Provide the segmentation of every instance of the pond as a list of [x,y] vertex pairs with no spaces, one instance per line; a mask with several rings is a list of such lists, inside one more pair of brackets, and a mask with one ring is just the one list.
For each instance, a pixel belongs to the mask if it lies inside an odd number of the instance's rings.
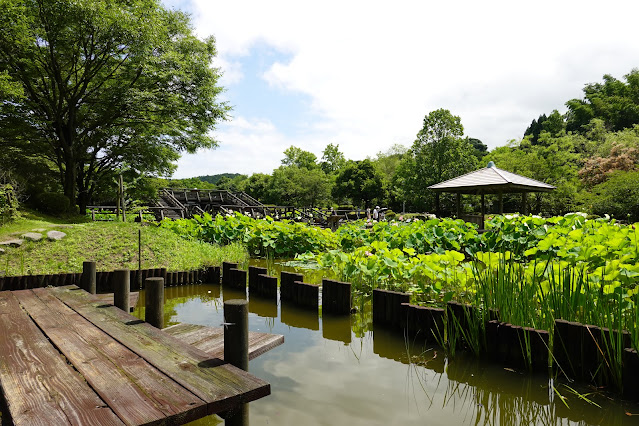
[[[271,395],[250,404],[250,425],[257,425],[523,425],[639,425],[639,404],[610,399],[603,393],[572,383],[555,383],[556,392],[546,376],[533,376],[459,354],[453,360],[447,360],[442,350],[432,345],[407,341],[398,333],[373,327],[369,301],[359,300],[360,311],[347,317],[331,317],[254,297],[249,299],[249,330],[285,335],[285,343],[251,361],[249,371],[271,384]],[[165,325],[183,322],[218,327],[223,321],[223,300],[246,297],[244,293],[210,284],[166,288]],[[191,425],[215,425],[224,423],[217,416],[210,416]],[[574,394],[571,389],[587,395],[598,407]],[[141,292],[139,306],[144,306],[144,292]],[[141,316],[143,310],[138,308],[135,315]],[[307,281],[318,281],[316,276]]]

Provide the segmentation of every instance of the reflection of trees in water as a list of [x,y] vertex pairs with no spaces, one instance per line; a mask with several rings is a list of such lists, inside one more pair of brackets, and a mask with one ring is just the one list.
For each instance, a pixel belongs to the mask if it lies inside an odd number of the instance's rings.
[[[164,320],[164,327],[179,324],[171,319],[177,317],[177,307],[190,301],[197,300],[204,304],[213,305],[217,311],[223,309],[223,303],[220,299],[220,285],[203,284],[199,285],[190,285],[170,287],[165,287]],[[145,319],[145,292],[143,289],[140,293],[138,304],[133,313],[137,318]]]
[[362,338],[366,336],[366,334],[372,331],[372,296],[366,296],[353,291],[353,295],[352,306],[358,311],[353,315],[351,317],[351,328],[356,338]]
[[[426,396],[429,402],[425,409],[429,409],[438,394],[442,383],[446,383],[446,387],[443,391],[443,406],[452,408],[456,413],[464,413],[464,424],[481,425],[541,425],[545,426],[582,425],[621,425],[634,424],[621,403],[610,399],[600,393],[583,398],[569,391],[570,388],[539,376],[528,376],[471,358],[459,357],[449,362],[438,355],[437,349],[427,349],[420,353],[413,347],[414,354],[410,356],[409,372],[407,377],[413,390]],[[567,407],[555,393],[560,392],[566,399]],[[445,369],[447,380],[443,380]],[[582,392],[593,392],[585,388]],[[591,403],[596,402],[601,408]],[[417,393],[414,397],[417,402]]]

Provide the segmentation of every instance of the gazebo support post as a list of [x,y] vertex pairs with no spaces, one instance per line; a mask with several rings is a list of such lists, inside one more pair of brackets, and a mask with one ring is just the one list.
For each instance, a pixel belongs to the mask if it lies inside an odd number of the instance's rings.
[[441,217],[440,206],[440,195],[437,191],[435,199],[435,205],[436,215],[437,217]]
[[461,196],[459,192],[457,192],[456,195],[456,211],[457,219],[460,219],[461,217],[460,200]]
[[480,229],[484,230],[484,226],[485,208],[485,195],[482,191],[481,196],[481,212]]
[[503,193],[501,192],[498,193],[499,205],[499,211],[500,215],[503,215]]
[[527,192],[523,192],[522,195],[522,213],[523,215],[527,215],[528,213]]

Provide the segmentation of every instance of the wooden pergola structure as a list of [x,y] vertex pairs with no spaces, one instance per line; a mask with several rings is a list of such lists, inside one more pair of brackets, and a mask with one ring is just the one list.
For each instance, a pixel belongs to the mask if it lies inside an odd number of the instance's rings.
[[427,187],[437,193],[437,204],[439,208],[439,192],[456,193],[456,207],[457,217],[461,217],[461,194],[481,195],[481,218],[480,229],[484,229],[485,203],[485,194],[497,194],[499,199],[499,213],[503,215],[503,193],[522,193],[522,214],[528,214],[527,193],[532,192],[549,192],[555,189],[554,186],[497,168],[491,160],[486,167],[446,181]]

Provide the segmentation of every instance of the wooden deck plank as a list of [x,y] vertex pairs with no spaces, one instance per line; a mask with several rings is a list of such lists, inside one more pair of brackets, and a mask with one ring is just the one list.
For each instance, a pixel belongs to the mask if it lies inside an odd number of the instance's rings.
[[140,356],[199,397],[207,402],[209,414],[226,410],[240,403],[246,403],[270,394],[270,384],[216,358],[212,358],[204,352],[175,338],[140,320],[112,306],[104,306],[92,296],[74,286],[66,286],[49,289],[62,301],[119,342],[133,350]]
[[[102,294],[97,294],[96,296],[102,303],[107,304],[114,305],[114,293],[104,293]],[[129,298],[129,304],[132,310],[137,306],[139,299],[139,292],[131,292]]]
[[156,424],[170,421],[174,423],[193,420],[206,415],[205,403],[190,392],[180,386],[141,358],[100,330],[55,297],[46,289],[34,289],[14,292],[16,296],[24,308],[52,342],[76,368],[95,391],[116,413],[126,424]]
[[13,423],[17,425],[42,425],[65,424],[86,425],[109,424],[114,425],[123,424],[115,414],[84,381],[80,375],[64,360],[20,306],[19,302],[11,292],[0,292],[0,370],[0,385]]
[[[208,353],[209,355],[223,359],[224,353],[224,334],[223,327],[214,327],[182,323],[163,329],[163,331],[170,334],[175,337]],[[249,331],[249,359],[251,360],[284,343],[284,336],[275,334]]]

